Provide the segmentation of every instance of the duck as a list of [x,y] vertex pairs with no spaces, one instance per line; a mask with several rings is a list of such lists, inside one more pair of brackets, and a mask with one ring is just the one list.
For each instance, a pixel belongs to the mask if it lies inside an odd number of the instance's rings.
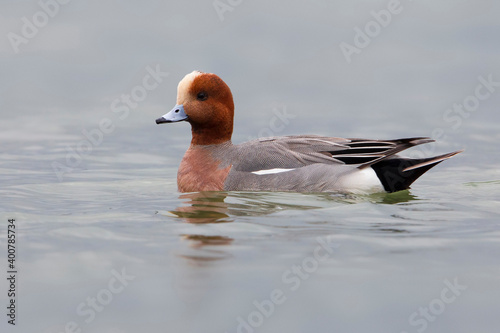
[[156,120],[156,124],[172,123],[187,121],[191,126],[192,137],[190,145],[180,163],[177,175],[178,192],[225,191],[267,191],[306,192],[329,192],[349,194],[367,194],[379,192],[394,192],[409,189],[411,184],[424,173],[441,162],[462,152],[462,150],[431,157],[419,158],[411,158],[398,155],[403,150],[435,141],[427,137],[416,137],[388,140],[331,137],[319,135],[299,135],[268,137],[237,144],[232,143],[234,104],[232,93],[228,85],[217,74],[194,71],[184,76],[178,85],[176,104],[170,111]]

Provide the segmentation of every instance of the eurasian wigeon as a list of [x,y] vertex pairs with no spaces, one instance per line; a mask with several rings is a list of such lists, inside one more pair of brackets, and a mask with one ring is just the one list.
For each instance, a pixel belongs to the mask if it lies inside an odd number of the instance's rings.
[[434,141],[429,138],[421,137],[387,140],[351,139],[310,135],[287,136],[263,138],[235,145],[231,141],[233,126],[234,105],[231,91],[224,81],[214,74],[195,71],[183,77],[178,86],[176,106],[169,112],[156,120],[156,124],[186,121],[192,125],[192,141],[180,164],[177,177],[179,192],[211,191],[280,191],[313,192],[368,193],[385,191],[392,192],[407,189],[420,176],[435,165],[461,152],[459,151],[433,157],[415,159],[402,157],[395,154],[411,147]]

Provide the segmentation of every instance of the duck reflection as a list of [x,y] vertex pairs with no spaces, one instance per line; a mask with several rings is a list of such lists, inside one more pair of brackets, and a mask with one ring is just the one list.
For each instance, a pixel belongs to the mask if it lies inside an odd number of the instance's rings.
[[392,193],[385,193],[373,194],[371,195],[375,200],[376,203],[387,204],[391,205],[396,204],[408,203],[414,201],[420,200],[417,196],[413,195],[409,190],[402,190],[404,191],[400,191]]
[[[227,196],[226,192],[194,192],[179,195],[179,199],[185,202],[181,206],[170,212],[172,214],[180,218],[185,222],[193,224],[208,224],[230,222],[234,220],[230,217],[228,205],[224,201]],[[192,260],[196,262],[202,262],[222,259],[227,257],[227,253],[225,253],[213,248],[212,246],[218,247],[224,245],[229,245],[233,242],[232,238],[221,235],[213,235],[213,226],[209,235],[197,233],[189,234],[181,234],[181,239],[185,241],[188,247],[178,254],[181,257]]]
[[[379,193],[367,195],[363,195],[332,193],[297,193],[275,192],[219,192],[215,191],[207,192],[197,192],[181,194],[178,198],[185,202],[181,206],[169,212],[187,222],[196,224],[233,222],[239,216],[264,216],[284,209],[307,210],[329,207],[334,205],[353,204],[368,202],[391,205],[408,203],[420,199],[407,190],[391,193]],[[229,195],[232,199],[230,205],[224,201]],[[214,242],[206,239],[206,242]]]
[[229,237],[221,236],[194,235],[181,235],[182,239],[185,240],[190,241],[190,246],[193,248],[199,248],[203,246],[210,245],[215,245],[213,246],[222,245],[228,245],[232,243],[233,239]]
[[228,205],[223,201],[228,195],[224,192],[192,192],[194,193],[181,194],[178,199],[186,200],[185,205],[179,207],[175,210],[169,212],[181,218],[186,222],[191,223],[211,223],[232,222],[233,220],[228,214]]

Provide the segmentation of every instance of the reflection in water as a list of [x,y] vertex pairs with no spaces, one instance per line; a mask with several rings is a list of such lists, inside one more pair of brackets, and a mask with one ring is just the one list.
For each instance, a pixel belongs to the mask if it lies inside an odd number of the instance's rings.
[[[328,193],[298,193],[276,192],[197,192],[182,194],[178,198],[182,200],[182,205],[169,212],[183,221],[192,224],[208,224],[206,229],[197,229],[180,234],[182,240],[186,241],[187,248],[181,251],[180,256],[197,261],[208,261],[226,258],[226,254],[212,248],[224,245],[231,245],[235,239],[218,232],[217,223],[240,221],[248,216],[270,216],[274,213],[286,210],[297,210],[308,211],[337,208],[341,210],[348,205],[367,203],[395,205],[408,203],[419,199],[407,190],[394,193],[380,193],[368,195],[360,195]],[[377,228],[383,227],[389,232],[401,232],[400,228],[387,229],[387,224],[379,225],[375,222],[369,222],[371,226]],[[242,228],[238,224],[237,228]]]
[[192,192],[194,193],[181,194],[178,198],[182,200],[187,199],[186,205],[179,207],[175,210],[169,212],[183,219],[189,223],[210,223],[231,222],[233,221],[228,214],[228,206],[224,201],[227,195],[225,192]]
[[[220,235],[207,235],[200,233],[200,228],[205,226],[191,226],[197,230],[191,234],[184,233],[180,235],[184,245],[178,248],[175,255],[178,259],[175,265],[174,274],[175,278],[174,287],[177,293],[177,298],[187,306],[189,310],[186,314],[189,318],[202,309],[201,305],[212,286],[208,281],[218,280],[214,277],[213,265],[218,265],[219,261],[233,257],[227,246],[232,244],[233,239],[229,237]],[[194,193],[182,194],[178,197],[184,202],[181,206],[170,212],[184,221],[193,224],[205,224],[210,223],[233,222],[229,215],[228,206],[224,201],[227,195],[223,192],[196,192]],[[213,228],[208,229],[213,232]]]
[[187,259],[188,266],[196,267],[200,265],[204,265],[209,262],[228,258],[233,256],[223,248],[218,246],[232,244],[233,238],[222,236],[189,235],[181,235],[181,239],[186,242],[187,247],[182,247],[177,250],[176,256],[180,258]]
[[[229,216],[228,205],[223,201],[228,195],[224,192],[192,192],[194,193],[181,194],[178,198],[184,201],[182,206],[170,212],[184,221],[189,223],[198,224],[230,222],[234,220]],[[190,265],[196,265],[202,263],[223,259],[228,257],[227,253],[218,249],[210,248],[214,246],[229,245],[233,242],[232,238],[220,235],[206,235],[197,233],[195,234],[181,234],[181,239],[187,242],[187,248],[179,250],[178,256],[188,260]]]
[[192,247],[195,248],[201,247],[205,245],[226,245],[230,244],[233,240],[233,239],[228,237],[222,236],[215,236],[195,235],[182,235],[182,239],[192,241]]
[[371,197],[375,199],[375,203],[389,204],[393,204],[404,203],[412,201],[419,200],[416,196],[412,195],[409,190],[402,190],[404,191],[400,191],[392,193],[380,193],[372,194]]
[[[178,300],[186,307],[186,317],[193,317],[204,311],[203,305],[210,301],[211,291],[217,288],[217,281],[223,280],[227,275],[227,268],[237,264],[241,258],[237,255],[240,244],[246,244],[248,237],[258,237],[261,230],[287,230],[288,234],[312,235],[338,233],[344,230],[356,230],[358,235],[375,235],[382,232],[383,236],[410,233],[411,227],[407,220],[399,218],[386,219],[387,213],[400,213],[404,207],[412,207],[422,201],[407,190],[394,193],[380,193],[368,195],[351,195],[331,193],[246,192],[196,192],[179,195],[178,207],[169,211],[170,216],[175,216],[177,221],[187,222],[187,226],[181,222],[179,235],[182,242],[174,250],[173,286]],[[310,216],[321,213],[323,217],[320,221],[311,222]],[[288,211],[291,218],[284,223],[281,216]],[[407,247],[391,249],[389,251],[402,253]],[[365,212],[359,214],[357,206]],[[370,211],[367,207],[378,207]],[[396,210],[389,206],[400,206]],[[261,219],[254,219],[260,216],[266,217]],[[342,218],[336,219],[337,214]]]
[[[184,200],[183,205],[169,212],[189,223],[210,223],[233,222],[237,216],[262,216],[289,209],[296,210],[309,210],[367,202],[387,204],[399,204],[419,200],[416,196],[412,195],[408,190],[391,193],[379,193],[368,195],[361,195],[330,193],[299,193],[277,192],[196,192],[179,195],[179,199]],[[225,202],[225,198],[231,198],[230,203]]]
[[[200,249],[206,246],[214,246],[229,245],[233,242],[232,238],[224,236],[218,236],[196,235],[182,235],[181,238],[182,239],[189,242],[188,244],[190,248],[195,249]],[[190,259],[203,260],[213,260],[222,259],[226,257],[219,251],[212,250],[208,250],[208,252],[204,250],[204,255],[202,256],[190,253],[181,255],[182,256]],[[208,253],[210,254],[209,256],[205,255]]]

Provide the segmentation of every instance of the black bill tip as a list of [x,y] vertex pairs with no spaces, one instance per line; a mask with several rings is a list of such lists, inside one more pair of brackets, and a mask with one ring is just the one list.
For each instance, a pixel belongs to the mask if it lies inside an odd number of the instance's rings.
[[156,124],[166,123],[171,122],[167,120],[163,117],[159,117],[161,118],[156,119]]

